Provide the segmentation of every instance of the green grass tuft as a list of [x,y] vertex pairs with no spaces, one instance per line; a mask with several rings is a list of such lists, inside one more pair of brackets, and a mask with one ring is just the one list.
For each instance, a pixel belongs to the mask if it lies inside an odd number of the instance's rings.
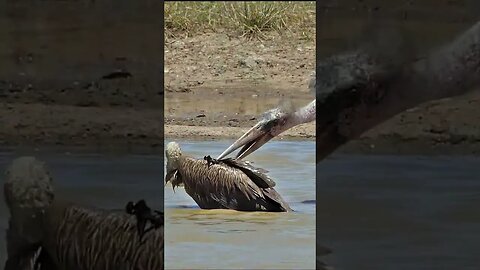
[[267,32],[276,31],[280,33],[293,33],[300,34],[307,39],[312,39],[315,32],[315,2],[272,1],[268,2],[261,1],[257,2],[187,2],[180,1],[176,2],[165,2],[165,29],[166,37],[191,36],[199,33],[212,32],[228,32],[249,38],[265,38]]

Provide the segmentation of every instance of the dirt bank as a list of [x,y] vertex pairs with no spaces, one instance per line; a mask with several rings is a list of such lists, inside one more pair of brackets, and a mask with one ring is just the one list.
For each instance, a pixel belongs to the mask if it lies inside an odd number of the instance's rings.
[[[271,33],[268,40],[260,41],[229,37],[223,33],[210,33],[189,38],[174,40],[166,44],[165,55],[165,137],[228,138],[236,138],[258,121],[261,113],[278,105],[282,100],[291,102],[297,106],[306,104],[314,98],[314,94],[308,91],[308,81],[315,64],[315,40],[303,40],[297,36],[290,39]],[[315,132],[314,124],[309,124],[286,133],[287,137],[314,138]]]
[[[165,49],[165,98],[165,134],[167,138],[236,138],[258,121],[259,114],[277,105],[282,100],[291,100],[297,107],[308,103],[313,97],[306,88],[308,77],[314,66],[314,40],[300,40],[300,35],[283,38],[274,35],[265,41],[247,41],[222,33],[206,33],[187,38],[170,38]],[[359,139],[343,147],[339,152],[384,153],[406,153],[459,154],[480,152],[480,94],[476,92],[466,96],[428,103],[403,113],[370,131]],[[323,56],[344,50],[362,35],[372,10],[386,21],[398,23],[405,32],[417,51],[421,53],[450,39],[465,29],[471,24],[466,6],[456,2],[453,14],[445,11],[453,9],[445,2],[441,9],[433,11],[431,16],[423,16],[431,3],[422,2],[418,8],[414,2],[406,8],[407,13],[398,10],[398,5],[387,6],[369,1],[354,8],[338,5],[328,9],[328,13],[322,15],[318,53]],[[314,125],[307,125],[285,134],[284,138],[314,139]],[[388,14],[396,15],[389,18]]]
[[[101,148],[106,147],[143,148],[159,152],[163,137],[163,120],[165,120],[165,137],[196,139],[236,138],[257,122],[261,113],[276,106],[283,100],[289,100],[297,107],[311,102],[313,95],[307,90],[307,82],[315,63],[315,38],[301,33],[268,33],[265,40],[246,39],[224,31],[198,33],[188,37],[180,35],[168,38],[164,48],[165,67],[161,67],[161,49],[159,34],[160,18],[148,0],[137,7],[143,9],[144,16],[139,16],[128,7],[115,5],[113,1],[106,1],[101,4],[81,2],[44,2],[41,9],[20,3],[1,4],[6,16],[0,17],[0,28],[6,35],[0,47],[4,53],[0,57],[0,144],[5,145],[51,145]],[[347,145],[343,150],[352,152],[423,153],[478,153],[480,148],[480,93],[432,103],[402,114],[366,134],[360,139]],[[348,37],[358,35],[360,23],[352,23],[352,12],[349,8],[348,16],[329,22],[327,17],[322,17],[321,46],[317,51],[323,55],[343,50],[348,43]],[[425,44],[438,44],[468,26],[468,22],[456,20],[437,22],[433,15],[421,28],[415,19],[406,21],[415,36]],[[314,123],[288,131],[282,138],[315,139]],[[165,76],[164,93],[158,72],[163,69]],[[360,21],[367,15],[359,8]],[[120,13],[111,14],[110,8],[119,9]],[[163,117],[163,99],[165,95],[165,112]],[[307,33],[315,33],[314,29],[308,29]],[[335,12],[331,11],[329,16],[335,17]]]
[[162,53],[161,37],[159,33],[162,23],[157,11],[161,9],[160,2],[140,1],[119,5],[117,1],[106,0],[101,2],[81,1],[68,2],[46,1],[39,3],[32,1],[0,3],[0,30],[3,34],[0,59],[0,143],[4,146],[40,147],[45,145],[54,146],[78,146],[98,149],[108,145],[128,147],[137,143],[150,147],[158,145],[163,139],[163,94],[160,77]]

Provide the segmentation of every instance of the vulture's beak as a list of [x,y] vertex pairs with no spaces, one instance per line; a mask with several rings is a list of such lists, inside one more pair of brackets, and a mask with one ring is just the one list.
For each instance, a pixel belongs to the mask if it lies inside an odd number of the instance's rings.
[[170,170],[172,171],[168,171],[165,177],[165,186],[170,180],[171,182],[172,178],[175,178],[177,173],[177,170]]

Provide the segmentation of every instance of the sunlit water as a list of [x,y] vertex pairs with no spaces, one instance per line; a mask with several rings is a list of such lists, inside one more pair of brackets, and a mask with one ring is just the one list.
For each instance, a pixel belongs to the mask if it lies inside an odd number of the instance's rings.
[[[32,153],[39,159],[46,163],[52,175],[56,195],[81,204],[108,209],[124,209],[127,202],[145,199],[148,205],[156,209],[163,208],[163,179],[162,156],[126,155],[116,156],[101,154],[67,154],[60,152],[38,153]],[[7,227],[8,211],[4,202],[3,193],[1,191],[0,216],[0,268],[2,268],[6,259],[6,250],[4,232]],[[3,189],[4,172],[9,163],[20,154],[7,151],[0,151],[0,162],[1,184]]]
[[375,156],[364,156],[336,155],[319,164],[318,168],[317,193],[318,226],[317,237],[319,243],[332,249],[333,253],[322,260],[336,269],[366,269],[370,270],[381,269],[480,269],[480,158],[470,157]]
[[[243,212],[228,210],[201,210],[180,186],[174,193],[170,184],[165,187],[165,209],[166,213],[165,240],[165,269],[315,269],[315,204],[310,202],[315,199],[315,145],[314,141],[288,142],[274,141],[263,146],[261,150],[247,158],[257,166],[269,170],[269,174],[277,183],[275,188],[296,212],[288,213]],[[232,141],[194,142],[176,141],[181,145],[183,153],[200,158],[208,154],[216,158]]]

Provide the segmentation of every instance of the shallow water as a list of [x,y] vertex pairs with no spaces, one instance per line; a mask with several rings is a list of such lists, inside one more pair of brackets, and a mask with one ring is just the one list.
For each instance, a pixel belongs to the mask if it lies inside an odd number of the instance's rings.
[[[250,213],[227,210],[201,210],[180,186],[174,193],[170,184],[165,187],[165,239],[166,243],[165,258],[166,269],[298,269],[315,269],[315,204],[303,202],[315,199],[315,141],[273,141],[262,147],[262,151],[251,155],[248,160],[255,162],[256,166],[269,170],[272,177],[276,182],[276,189],[296,212],[292,213],[268,213],[258,212]],[[184,153],[201,158],[206,155],[217,157],[232,141],[194,142],[178,141]]]
[[[140,199],[145,199],[148,205],[156,209],[163,209],[163,188],[161,175],[163,175],[162,160],[160,156],[136,155],[77,154],[65,154],[65,152],[35,152],[27,155],[34,155],[47,164],[53,178],[56,195],[78,203],[108,209],[123,209],[128,201],[136,201]],[[0,265],[2,269],[6,258],[6,252],[4,232],[7,227],[8,211],[4,202],[3,193],[1,191],[0,216]],[[13,159],[19,156],[19,152],[5,151],[0,151],[0,171],[3,190],[4,171]]]
[[[254,98],[250,96],[212,95],[210,99],[206,98],[202,98],[202,102],[198,102],[198,99],[189,95],[187,96],[179,96],[169,97],[167,102],[165,102],[165,111],[166,116],[187,117],[198,114],[198,112],[204,112],[207,107],[209,116],[213,116],[224,115],[226,111],[230,114],[247,115],[260,115],[266,111],[277,106],[283,101],[287,101],[285,98],[280,95],[273,95],[256,97]],[[287,100],[296,108],[306,105],[312,100],[313,94],[308,94],[299,96],[291,97]],[[245,88],[252,87],[250,83],[238,84],[243,87],[243,88],[238,91],[245,91]]]
[[468,157],[377,156],[357,156],[335,155],[318,165],[317,196],[318,223],[317,242],[332,249],[333,253],[325,257],[323,261],[338,269],[480,269],[480,173],[480,158]]

